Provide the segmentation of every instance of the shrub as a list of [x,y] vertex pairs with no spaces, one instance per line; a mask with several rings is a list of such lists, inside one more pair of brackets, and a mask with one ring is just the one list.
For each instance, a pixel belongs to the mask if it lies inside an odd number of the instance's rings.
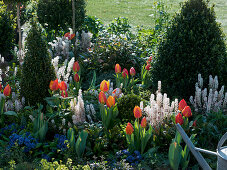
[[48,94],[49,85],[50,81],[55,79],[55,74],[54,69],[51,63],[51,59],[49,55],[48,55],[46,43],[41,35],[41,31],[33,20],[31,31],[30,29],[27,39],[26,46],[27,51],[25,57],[23,66],[22,70],[21,91],[22,96],[24,96],[27,104],[34,105],[37,103],[43,103],[44,99],[49,93]]
[[1,54],[6,57],[7,56],[10,54],[10,49],[11,51],[13,47],[14,31],[13,20],[11,15],[7,12],[7,8],[2,0],[1,2],[0,0],[0,54]]
[[[194,85],[196,81],[197,74],[200,73],[207,78],[210,74],[217,75],[223,84],[227,83],[226,70],[227,56],[224,36],[219,24],[215,20],[214,8],[209,8],[207,3],[202,0],[189,0],[183,4],[181,12],[175,16],[170,27],[167,30],[166,36],[160,44],[158,50],[158,55],[154,64],[152,74],[153,72],[153,82],[155,86],[158,81],[162,81],[163,87],[163,91],[168,93],[172,97],[174,96],[188,99],[190,95],[194,93],[195,89]],[[226,83],[223,83],[224,79]]]
[[[130,121],[135,119],[134,117],[133,110],[135,106],[140,106],[140,103],[142,100],[140,97],[134,94],[129,94],[124,96],[119,99],[117,104],[119,112],[118,117],[119,118],[121,118],[119,119],[123,121],[125,120],[125,121],[129,120]],[[126,120],[124,119],[128,119]]]
[[[57,32],[62,29],[66,30],[68,26],[72,28],[72,4],[71,0],[66,1],[64,0],[39,0],[37,12],[39,22],[41,23],[43,27],[47,29],[48,32],[54,30]],[[84,21],[85,17],[85,0],[75,0],[75,19],[76,17],[75,24],[76,30],[78,31],[81,27]]]

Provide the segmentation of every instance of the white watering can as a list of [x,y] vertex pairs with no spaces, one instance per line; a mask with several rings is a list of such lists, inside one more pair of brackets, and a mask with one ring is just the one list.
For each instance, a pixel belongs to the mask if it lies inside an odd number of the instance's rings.
[[217,170],[227,170],[227,146],[222,147],[222,146],[227,138],[227,132],[223,135],[218,144],[217,148],[217,152],[214,152],[199,148],[195,147],[183,129],[180,125],[179,123],[175,125],[178,131],[181,135],[183,139],[187,145],[190,150],[193,154],[201,167],[205,170],[211,170],[211,168],[200,153],[200,152],[204,152],[205,153],[214,155],[218,157],[217,166]]

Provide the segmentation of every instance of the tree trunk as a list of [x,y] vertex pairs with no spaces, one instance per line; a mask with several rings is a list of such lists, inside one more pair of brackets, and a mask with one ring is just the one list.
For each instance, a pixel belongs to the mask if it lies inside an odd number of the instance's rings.
[[19,60],[21,61],[22,60],[21,56],[22,44],[22,37],[21,32],[20,17],[20,2],[18,2],[17,5],[17,21],[18,27],[19,39],[18,43],[19,49]]
[[72,9],[73,15],[72,19],[73,29],[73,33],[76,33],[75,26],[75,0],[72,0]]

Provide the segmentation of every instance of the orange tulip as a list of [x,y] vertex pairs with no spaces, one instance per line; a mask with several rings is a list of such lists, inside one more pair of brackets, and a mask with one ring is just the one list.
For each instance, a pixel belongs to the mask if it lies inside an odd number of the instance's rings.
[[181,114],[179,112],[178,114],[175,118],[176,125],[178,122],[181,126],[184,122],[184,121]]
[[63,80],[62,82],[57,85],[59,85],[59,89],[62,91],[66,91],[67,89],[67,85]]
[[182,99],[179,104],[179,106],[178,110],[182,111],[187,105],[186,101],[183,99]]
[[68,95],[67,91],[62,91],[61,95],[63,98],[68,97]]
[[79,82],[80,79],[78,74],[76,73],[74,77],[75,82]]
[[140,118],[142,116],[142,112],[139,106],[135,106],[134,109],[133,113],[134,111],[134,117],[136,118]]
[[59,86],[58,88],[58,79],[54,80],[53,82],[52,79],[49,86],[52,91],[54,91],[58,90]]
[[73,70],[75,72],[79,72],[80,68],[80,66],[77,60],[75,63],[74,61]]
[[185,118],[186,117],[191,117],[192,115],[191,108],[188,106],[186,106],[183,110],[182,112]]
[[11,86],[10,88],[9,83],[4,89],[3,94],[6,96],[10,96],[11,92]]
[[115,67],[115,73],[117,74],[121,73],[121,68],[119,64],[116,64]]
[[115,98],[113,96],[109,96],[106,102],[107,107],[111,108],[111,107],[115,105]]
[[141,126],[142,128],[146,128],[147,123],[146,118],[147,117],[143,117],[142,121],[141,122]]
[[100,85],[100,90],[106,92],[109,90],[109,85],[110,85],[109,81],[103,80]]
[[101,104],[105,104],[107,99],[106,100],[106,95],[105,94],[102,90],[99,94],[99,101]]
[[132,124],[130,123],[128,123],[126,127],[126,134],[131,135],[132,134],[134,130]]
[[136,72],[134,68],[132,67],[130,70],[130,74],[131,76],[135,76]]
[[68,40],[72,40],[75,36],[75,34],[70,34],[70,32],[67,32],[64,36],[64,37],[70,39]]

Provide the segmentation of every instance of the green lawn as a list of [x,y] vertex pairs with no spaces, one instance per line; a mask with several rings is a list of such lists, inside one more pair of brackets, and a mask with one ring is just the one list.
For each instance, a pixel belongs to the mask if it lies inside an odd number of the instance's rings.
[[[154,24],[154,16],[151,15],[154,14],[154,5],[153,5],[155,1],[160,1],[164,2],[167,7],[168,12],[172,15],[180,10],[180,6],[179,3],[185,1],[183,0],[87,0],[87,14],[96,16],[101,19],[104,23],[108,23],[112,21],[114,18],[119,17],[125,17],[129,18],[129,21],[131,25],[136,26],[138,25],[151,26]],[[227,0],[210,0],[210,5],[215,4],[215,10],[217,17],[217,21],[220,22],[223,28],[226,35],[227,35]]]

